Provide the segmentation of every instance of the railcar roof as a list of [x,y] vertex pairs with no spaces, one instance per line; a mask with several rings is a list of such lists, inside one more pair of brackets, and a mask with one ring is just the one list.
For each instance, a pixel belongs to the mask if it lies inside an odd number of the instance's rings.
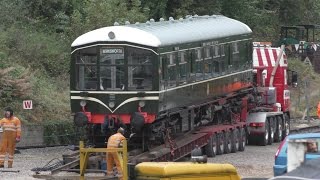
[[[149,22],[137,24],[132,24],[120,26],[113,26],[97,29],[84,34],[80,36],[72,43],[72,47],[80,46],[92,43],[103,42],[103,43],[110,42],[126,42],[139,44],[154,47],[159,47],[184,43],[188,43],[193,42],[226,37],[237,35],[249,34],[253,31],[245,24],[239,21],[220,15],[213,15],[211,16],[191,16],[184,19],[155,22]],[[115,35],[114,39],[110,39],[108,35],[111,31]]]

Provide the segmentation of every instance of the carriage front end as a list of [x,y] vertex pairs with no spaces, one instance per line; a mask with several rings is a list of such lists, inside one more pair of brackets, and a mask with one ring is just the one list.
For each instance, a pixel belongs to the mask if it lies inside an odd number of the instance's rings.
[[138,136],[141,134],[145,124],[150,124],[155,120],[158,110],[159,92],[155,91],[158,87],[156,70],[157,66],[154,62],[156,58],[155,52],[151,49],[143,47],[139,47],[129,44],[107,43],[95,43],[74,48],[72,52],[71,72],[71,93],[71,109],[74,115],[74,121],[77,126],[86,128],[89,142],[96,146],[105,146],[106,138],[115,133],[119,127],[125,128],[127,136],[133,135]]

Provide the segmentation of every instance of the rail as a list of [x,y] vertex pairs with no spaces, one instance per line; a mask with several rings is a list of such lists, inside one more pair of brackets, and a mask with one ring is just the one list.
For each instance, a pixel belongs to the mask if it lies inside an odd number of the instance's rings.
[[123,173],[124,174],[122,176],[124,180],[128,179],[128,171],[127,167],[128,159],[127,146],[127,142],[125,139],[123,142],[123,148],[85,148],[84,146],[84,142],[82,141],[80,141],[79,151],[80,153],[80,179],[83,180],[84,180],[84,174],[86,170],[88,160],[90,152],[91,153],[96,153],[100,152],[104,153],[111,152],[117,152],[118,156],[119,159],[121,163],[120,163]]

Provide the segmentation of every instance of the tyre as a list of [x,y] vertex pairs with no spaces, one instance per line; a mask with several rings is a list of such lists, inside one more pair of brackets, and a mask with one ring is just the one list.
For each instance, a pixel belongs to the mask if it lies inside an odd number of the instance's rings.
[[274,123],[275,119],[272,117],[268,119],[269,125],[269,134],[268,145],[271,145],[273,143],[274,139]]
[[290,130],[290,119],[288,115],[286,114],[284,114],[283,126],[282,137],[282,141],[288,134],[289,136]]
[[217,155],[223,154],[225,150],[225,140],[224,133],[222,132],[220,133],[218,133],[218,143],[217,147],[218,147]]
[[280,142],[282,139],[282,130],[283,132],[282,127],[282,120],[280,116],[277,116],[276,119],[276,124],[275,131],[274,142]]
[[205,152],[208,157],[215,157],[216,155],[217,146],[216,148],[217,139],[215,134],[213,134],[210,138],[208,143],[205,147]]
[[245,129],[246,128],[240,128],[239,133],[240,134],[239,137],[240,138],[239,143],[239,148],[238,150],[240,151],[244,151],[245,149],[247,139],[246,141],[246,139],[247,135]]
[[265,131],[262,137],[261,145],[266,146],[268,144],[269,140],[269,123],[267,119],[265,122]]
[[235,130],[231,131],[231,153],[234,153],[238,151],[239,147],[240,134],[238,129],[233,129]]
[[231,132],[229,131],[227,131],[224,133],[225,137],[225,146],[224,153],[227,154],[231,152],[231,144],[232,146],[231,139]]

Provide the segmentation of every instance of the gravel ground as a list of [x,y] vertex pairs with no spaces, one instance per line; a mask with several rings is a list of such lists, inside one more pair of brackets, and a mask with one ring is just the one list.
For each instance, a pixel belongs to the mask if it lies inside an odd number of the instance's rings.
[[265,146],[246,146],[245,151],[217,156],[209,159],[209,162],[216,163],[227,163],[231,164],[235,166],[239,174],[243,178],[268,178],[273,177],[273,172],[274,156],[277,149],[280,143],[274,143],[273,145]]
[[[263,177],[268,178],[273,177],[273,172],[274,156],[277,149],[280,143],[275,143],[270,146],[247,146],[245,151],[218,156],[209,159],[209,162],[216,163],[228,163],[232,164],[236,167],[238,172],[242,178],[253,178],[251,177],[261,178]],[[57,158],[62,160],[62,154],[71,153],[73,152],[66,146],[59,147],[49,147],[45,148],[25,149],[21,149],[19,154],[15,154],[14,163],[12,169],[5,168],[0,170],[0,179],[11,180],[22,180],[37,179],[32,177],[35,173],[31,169],[44,166],[51,160]],[[309,126],[309,122],[308,124],[307,121],[297,121],[291,124],[296,128],[299,128]],[[320,120],[312,120],[310,124],[315,125],[320,125]],[[1,172],[1,170],[18,170],[21,171],[17,173],[9,172]],[[42,174],[49,174],[49,172],[41,173]],[[64,175],[67,173],[61,173]]]
[[[242,178],[255,177],[267,177],[265,178],[273,177],[273,173],[272,166],[274,162],[274,155],[279,144],[280,143],[276,143],[270,146],[247,146],[245,152],[240,152],[216,156],[215,158],[210,158],[208,162],[217,163],[228,163],[232,164],[236,167],[238,172]],[[73,152],[67,149],[69,148],[64,146],[62,147],[55,147],[41,148],[20,150],[21,154],[16,154],[14,161],[14,166],[11,170],[20,170],[19,173],[4,172],[0,172],[1,179],[16,180],[30,180],[38,179],[31,176],[36,173],[30,170],[37,167],[42,167],[46,165],[49,161],[55,158],[62,160],[62,154]],[[63,172],[58,175],[76,175],[73,173],[67,173]],[[43,172],[40,174],[49,174],[49,172]],[[4,170],[8,170],[6,167]]]
[[[62,160],[62,154],[72,152],[65,146],[61,147],[52,147],[42,148],[28,149],[24,149],[20,150],[20,154],[15,154],[13,166],[13,168],[11,169],[6,168],[8,164],[5,164],[5,168],[0,169],[0,177],[1,179],[10,180],[22,180],[37,179],[31,176],[35,174],[31,169],[44,166],[51,160],[55,158]],[[18,170],[21,171],[17,173],[9,172],[1,172],[1,170]],[[54,162],[59,162],[55,160]]]

